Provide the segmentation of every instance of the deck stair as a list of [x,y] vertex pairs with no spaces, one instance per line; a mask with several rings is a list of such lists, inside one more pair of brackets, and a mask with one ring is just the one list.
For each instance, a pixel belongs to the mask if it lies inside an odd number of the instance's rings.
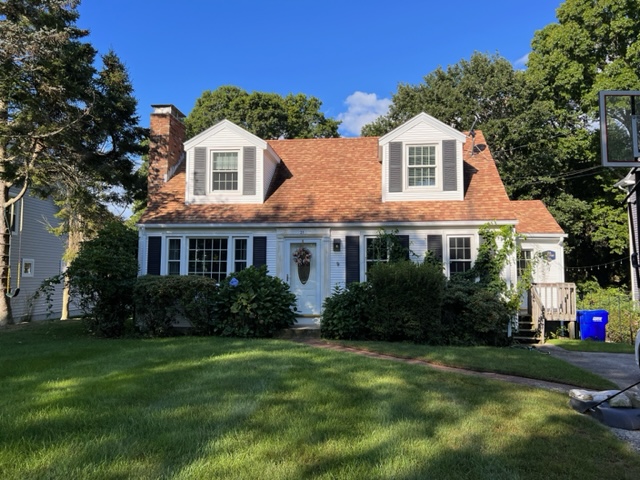
[[531,285],[529,307],[519,315],[518,327],[517,332],[514,336],[514,340],[523,343],[544,343],[546,335],[546,329],[548,322],[558,322],[567,328],[570,338],[575,338],[576,328],[576,286],[572,283],[539,283]]

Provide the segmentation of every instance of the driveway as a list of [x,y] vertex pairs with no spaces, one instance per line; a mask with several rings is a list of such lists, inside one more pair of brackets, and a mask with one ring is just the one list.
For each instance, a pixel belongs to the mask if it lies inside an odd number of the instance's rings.
[[536,347],[537,350],[547,352],[553,356],[586,370],[594,373],[615,383],[619,388],[623,388],[640,381],[640,370],[635,362],[635,356],[632,354],[622,354],[587,352],[578,352],[566,350],[557,346],[549,344],[546,344]]

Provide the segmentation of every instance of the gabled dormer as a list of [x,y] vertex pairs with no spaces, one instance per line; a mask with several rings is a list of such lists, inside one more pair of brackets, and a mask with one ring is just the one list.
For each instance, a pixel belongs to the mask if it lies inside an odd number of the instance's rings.
[[463,160],[463,145],[467,139],[465,135],[440,121],[424,113],[421,113],[379,139],[382,165],[382,202],[425,200],[464,200]]
[[186,166],[185,200],[187,204],[226,203],[246,203],[255,204],[264,202],[269,186],[277,165],[280,161],[279,157],[265,141],[227,120],[224,120],[185,142]]

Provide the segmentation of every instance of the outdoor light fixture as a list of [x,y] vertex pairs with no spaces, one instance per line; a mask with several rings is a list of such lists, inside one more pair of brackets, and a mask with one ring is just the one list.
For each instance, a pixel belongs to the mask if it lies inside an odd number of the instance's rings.
[[340,252],[341,248],[341,239],[337,238],[339,239],[333,239],[333,251],[336,252]]

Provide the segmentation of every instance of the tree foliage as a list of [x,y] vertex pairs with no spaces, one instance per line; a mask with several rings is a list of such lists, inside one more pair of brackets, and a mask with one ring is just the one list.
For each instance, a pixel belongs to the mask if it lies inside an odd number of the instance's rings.
[[[89,33],[76,26],[78,0],[6,0],[0,3],[0,131],[0,208],[6,208],[21,198],[27,190],[44,197],[52,196],[61,208],[62,225],[56,232],[78,234],[85,231],[88,225],[100,223],[104,217],[106,203],[127,202],[140,183],[134,173],[136,155],[143,152],[139,142],[147,134],[138,125],[135,100],[125,67],[112,51],[101,57],[98,70],[95,49],[82,39]],[[0,216],[0,231],[5,232],[3,259],[0,263],[0,286],[5,288],[9,239],[3,216]],[[11,321],[11,310],[6,297],[0,296],[0,324]],[[9,196],[11,186],[18,191],[17,195]]]
[[107,337],[121,336],[124,332],[125,322],[133,314],[133,291],[138,272],[137,253],[137,232],[116,221],[107,224],[100,230],[95,238],[83,243],[78,254],[69,267],[67,275],[70,280],[72,292],[80,299],[80,305],[88,315],[86,324],[90,332]]
[[231,86],[222,86],[215,90],[203,92],[185,121],[188,138],[192,137],[221,121],[227,119],[263,139],[294,138],[315,138],[338,137],[338,127],[340,122],[327,117],[320,111],[321,103],[316,97],[309,97],[303,94],[289,94],[283,97],[275,93],[253,92],[249,93],[239,87]]
[[[517,71],[504,58],[477,53],[446,69],[438,68],[417,85],[399,84],[389,114],[362,128],[364,135],[382,135],[422,110],[459,130],[482,129],[489,145],[511,199],[542,199],[569,236],[565,245],[566,265],[578,266],[608,263],[620,259],[627,245],[626,213],[620,195],[612,186],[627,172],[600,167],[599,133],[594,127],[597,123],[598,91],[604,89],[640,89],[640,3],[636,0],[567,0],[557,9],[558,21],[535,33],[527,70]],[[598,271],[601,283],[619,283],[625,280],[625,267],[615,270]],[[577,270],[569,270],[568,280],[583,280]]]

